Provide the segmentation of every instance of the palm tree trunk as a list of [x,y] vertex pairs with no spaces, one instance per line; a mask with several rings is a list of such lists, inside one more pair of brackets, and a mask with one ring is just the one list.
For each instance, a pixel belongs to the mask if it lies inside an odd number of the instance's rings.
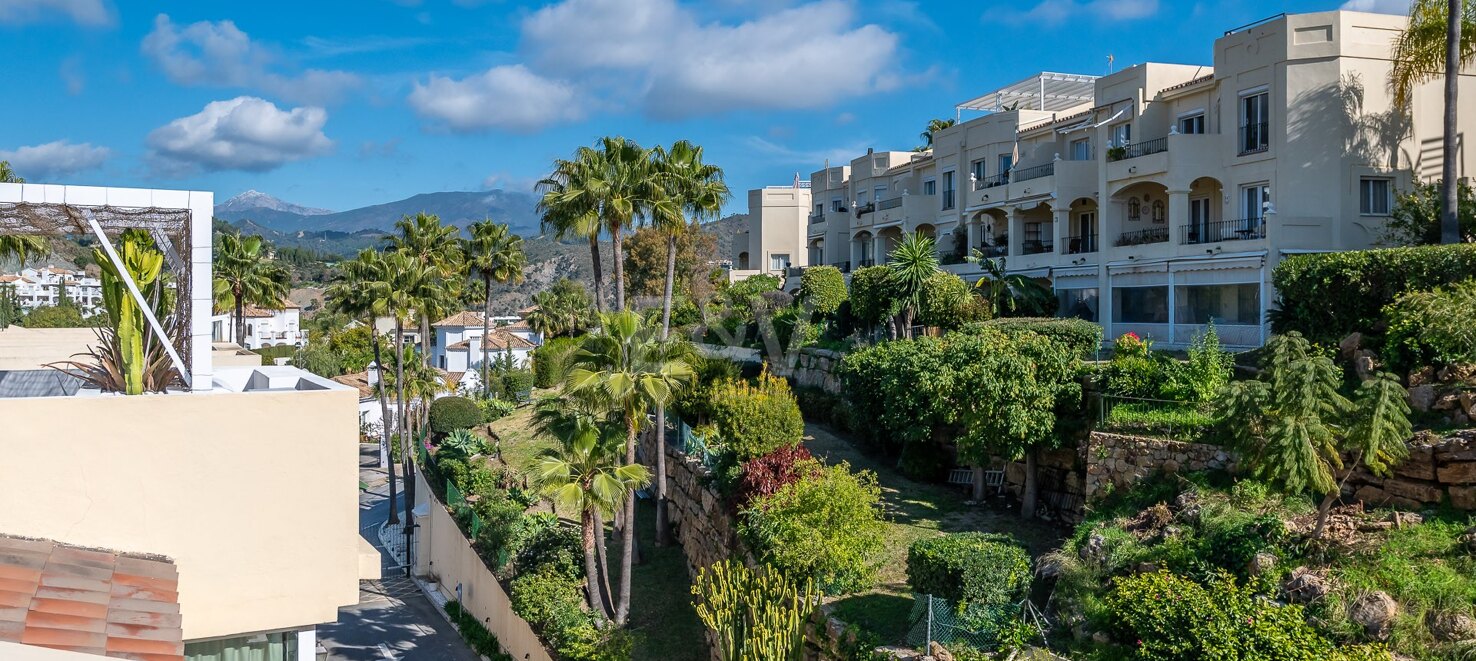
[[1448,0],[1446,59],[1444,78],[1444,113],[1443,138],[1441,244],[1461,243],[1458,215],[1457,180],[1458,125],[1457,120],[1459,76],[1461,66],[1460,47],[1463,14],[1462,9],[1462,0]]
[[[660,404],[656,411],[656,425],[655,474],[657,495],[656,500],[656,535],[655,539],[657,546],[666,546],[671,543],[670,526],[668,519],[667,484],[665,449],[665,406]],[[669,336],[671,312],[673,301],[674,275],[677,249],[677,238],[675,233],[669,233],[667,239],[667,258],[664,288],[661,339],[666,340]]]
[[611,589],[609,579],[610,571],[608,561],[603,516],[597,508],[594,513],[596,556],[599,566],[599,572],[605,603],[614,604],[614,593]]
[[594,520],[591,512],[593,508],[587,507],[581,518],[582,528],[582,543],[587,585],[586,590],[591,610],[597,622],[602,623],[608,614],[600,595],[600,586],[595,557],[595,543]]
[[[403,512],[403,527],[407,559],[411,547],[411,538],[413,526],[412,509],[415,495],[414,478],[410,456],[411,441],[409,424],[401,425],[399,443],[405,483],[404,488],[405,492],[402,500]],[[397,398],[402,420],[408,421],[408,406],[405,399],[403,360],[403,323],[397,318],[397,347],[396,376]],[[412,572],[411,563],[407,563],[406,570],[407,576]],[[423,334],[422,343],[426,340]]]
[[373,322],[371,318],[371,345],[378,375],[378,385],[376,389],[382,413],[382,463],[386,465],[389,483],[389,523],[398,523],[398,515],[395,508],[397,490],[395,465],[390,455],[390,426],[392,421],[398,420],[391,417],[385,392],[384,373],[379,337],[373,326]]
[[[623,523],[621,527],[622,539],[622,571],[619,587],[619,598],[615,613],[615,624],[622,626],[628,621],[630,606],[630,598],[633,561],[635,550],[635,509],[636,493],[633,488],[625,501]],[[633,465],[635,461],[635,445],[637,432],[636,419],[632,418],[627,422],[626,465]]]
[[1038,449],[1031,448],[1026,451],[1025,456],[1026,465],[1025,470],[1025,482],[1022,491],[1021,517],[1029,519],[1035,516],[1038,500],[1038,479],[1037,475],[1038,463]]
[[1334,490],[1324,496],[1323,500],[1319,504],[1316,522],[1312,536],[1312,540],[1321,540],[1332,505],[1340,495],[1340,490]]
[[244,336],[244,321],[243,310],[244,306],[240,293],[235,294],[233,328],[235,336],[235,343],[245,349],[246,343]]
[[[407,405],[405,398],[403,363],[403,344],[404,340],[403,323],[397,316],[396,321],[396,339],[395,343],[396,363],[395,369],[396,377],[396,427],[398,439],[397,443],[403,452],[404,442],[409,433],[409,419]],[[408,481],[411,477],[406,473],[406,500],[409,499]]]
[[430,350],[431,334],[430,320],[428,315],[422,314],[420,318],[420,332],[421,336],[420,343],[420,351],[422,366],[430,367]]
[[593,273],[593,282],[596,310],[601,313],[605,312],[605,303],[604,284],[601,260],[598,242],[598,232],[589,236]]
[[618,223],[610,227],[612,239],[612,253],[615,293],[616,298],[615,307],[617,311],[625,309],[625,284],[624,273],[622,228]]
[[669,233],[667,239],[667,246],[666,267],[663,300],[663,309],[661,339],[667,339],[670,327],[671,312],[673,304],[674,276],[677,252],[677,238],[675,233]]
[[485,275],[484,280],[484,296],[483,335],[480,341],[482,350],[481,379],[485,398],[490,398],[491,394],[489,379],[489,367],[488,360],[489,356],[487,341],[490,330],[490,311],[491,296],[490,289],[492,282],[490,275]]

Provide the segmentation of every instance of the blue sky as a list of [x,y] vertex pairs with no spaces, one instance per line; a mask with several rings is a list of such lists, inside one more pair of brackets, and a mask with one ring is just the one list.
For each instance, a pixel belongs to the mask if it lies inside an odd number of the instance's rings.
[[[620,134],[649,145],[687,138],[705,146],[709,160],[725,168],[734,191],[805,177],[827,157],[843,161],[866,149],[911,149],[928,118],[954,116],[954,104],[1041,70],[1105,74],[1109,53],[1119,66],[1145,61],[1210,64],[1212,40],[1227,29],[1278,13],[1337,9],[1345,0],[1021,0],[1015,3],[938,0],[568,0],[526,3],[509,0],[255,0],[251,2],[147,2],[128,0],[0,0],[0,37],[9,53],[0,105],[0,154],[32,181],[213,190],[219,200],[252,188],[304,205],[344,209],[399,199],[418,192],[496,188],[528,189],[552,161],[605,134]],[[1408,0],[1350,0],[1350,6],[1387,11],[1407,9]],[[729,210],[743,210],[739,193]]]

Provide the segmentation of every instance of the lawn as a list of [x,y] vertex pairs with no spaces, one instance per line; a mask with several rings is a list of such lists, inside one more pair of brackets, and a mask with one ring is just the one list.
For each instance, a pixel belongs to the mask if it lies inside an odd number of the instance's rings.
[[533,467],[539,456],[544,450],[556,448],[558,443],[551,437],[538,433],[533,426],[534,406],[522,406],[509,415],[492,422],[488,426],[501,441],[500,450],[505,464],[523,475],[531,475]]

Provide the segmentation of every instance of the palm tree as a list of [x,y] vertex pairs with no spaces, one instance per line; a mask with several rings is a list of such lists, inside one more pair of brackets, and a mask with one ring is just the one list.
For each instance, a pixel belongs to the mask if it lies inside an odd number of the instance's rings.
[[25,179],[17,175],[10,165],[9,161],[4,160],[0,160],[0,183],[26,183]]
[[[387,251],[405,253],[421,266],[433,268],[440,276],[443,287],[422,287],[417,293],[418,304],[414,308],[418,314],[422,349],[429,347],[432,317],[439,318],[457,306],[461,277],[456,277],[462,267],[462,256],[457,227],[442,224],[438,216],[421,212],[412,217],[407,215],[394,223],[399,234],[386,237]],[[421,361],[429,365],[429,351],[421,350]],[[429,285],[428,281],[419,284]]]
[[463,241],[463,249],[469,274],[480,279],[484,287],[482,357],[481,362],[481,381],[485,395],[490,398],[489,371],[489,350],[485,339],[490,335],[491,299],[492,282],[521,283],[524,279],[523,270],[526,264],[522,237],[512,233],[508,225],[486,220],[472,224],[468,229],[471,238]]
[[933,146],[933,138],[934,134],[956,125],[957,119],[933,119],[928,122],[926,129],[920,133],[920,137],[924,142],[923,151]]
[[[591,610],[599,623],[613,616],[601,595],[602,583],[596,561],[596,538],[603,535],[601,516],[612,513],[621,502],[630,500],[636,490],[649,484],[650,476],[646,468],[638,464],[620,462],[622,435],[618,427],[593,423],[587,419],[571,419],[569,424],[552,426],[560,442],[560,448],[546,451],[535,469],[535,480],[543,494],[559,508],[580,514],[581,536],[587,585],[586,589]],[[624,589],[628,589],[629,564],[627,559],[626,573],[622,578]]]
[[382,290],[388,274],[381,253],[371,249],[364,249],[355,258],[340,264],[340,274],[325,294],[329,310],[365,320],[369,328],[373,358],[378,375],[376,392],[382,412],[381,437],[381,453],[388,470],[390,523],[398,523],[398,515],[395,510],[396,478],[394,463],[388,460],[390,453],[390,426],[392,419],[388,406],[385,367],[375,319],[389,312],[383,300],[374,296],[374,292]]
[[588,240],[591,254],[595,304],[597,311],[603,313],[605,309],[604,279],[599,248],[599,237],[602,229],[597,202],[586,191],[594,187],[595,165],[580,158],[587,156],[581,149],[572,160],[556,160],[551,174],[538,182],[536,189],[542,193],[537,208],[541,216],[541,223],[545,230],[552,229],[559,240],[577,236]]
[[911,337],[913,320],[921,305],[925,280],[940,269],[935,239],[920,232],[906,236],[891,254],[888,265],[892,270],[892,279],[895,291],[903,305],[901,313],[902,331],[899,335],[903,337]]
[[979,265],[985,272],[974,284],[974,291],[989,304],[991,316],[996,317],[1022,310],[1039,313],[1054,299],[1052,291],[1037,281],[1024,275],[1007,273],[1004,258],[985,258],[980,250],[975,249],[965,260]]
[[1458,214],[1457,172],[1458,124],[1457,119],[1459,74],[1461,67],[1476,58],[1476,0],[1460,0],[1414,0],[1410,5],[1408,26],[1395,41],[1390,82],[1397,108],[1408,109],[1415,86],[1432,80],[1443,71],[1444,91],[1441,239],[1441,243],[1457,243],[1461,241]]
[[49,252],[49,247],[44,237],[33,235],[0,235],[0,260],[12,257],[16,258],[22,267],[32,257]]
[[[433,264],[423,263],[407,251],[385,253],[383,258],[384,280],[372,283],[371,295],[381,301],[382,309],[395,319],[395,371],[393,380],[396,394],[399,445],[404,466],[405,490],[404,508],[405,520],[410,521],[410,510],[414,497],[414,485],[410,449],[408,403],[406,397],[404,322],[421,310],[426,291],[440,287],[444,282],[442,271]],[[407,525],[406,534],[411,534]]]
[[[636,439],[650,409],[669,403],[677,392],[690,385],[695,375],[690,363],[691,347],[686,343],[660,339],[658,330],[630,310],[601,315],[600,329],[586,338],[581,349],[574,357],[565,388],[574,396],[582,398],[619,415],[626,431],[625,465],[635,465]],[[634,552],[634,530],[635,500],[633,492],[626,500],[622,528],[623,563],[618,604],[615,611],[615,622],[623,626],[629,614],[631,564]]]
[[[654,205],[650,214],[653,225],[667,234],[666,268],[663,295],[661,339],[666,339],[669,334],[676,263],[678,237],[688,226],[686,215],[691,215],[691,223],[695,225],[703,219],[717,216],[730,195],[722,169],[703,162],[703,148],[683,140],[674,143],[669,151],[659,146],[653,152],[653,162],[666,193],[663,201]],[[667,517],[667,479],[665,467],[665,407],[658,406],[656,416],[657,451],[656,456],[657,495],[656,504],[656,543],[663,546],[670,543],[670,529]],[[679,213],[671,214],[673,206]]]
[[290,275],[284,267],[268,257],[262,236],[244,236],[238,233],[220,233],[213,266],[214,274],[213,284],[215,304],[219,309],[232,309],[235,342],[242,343],[245,335],[244,308],[247,304],[266,308],[279,309],[290,288]]

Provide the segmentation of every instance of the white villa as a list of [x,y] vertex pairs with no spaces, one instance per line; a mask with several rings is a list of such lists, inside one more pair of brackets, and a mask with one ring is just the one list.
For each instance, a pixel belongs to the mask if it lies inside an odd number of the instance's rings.
[[92,316],[102,311],[102,292],[100,280],[79,271],[49,265],[41,268],[27,267],[16,273],[0,275],[0,286],[8,285],[14,287],[15,299],[22,310],[29,311],[38,307],[55,306],[61,301],[65,288],[65,297],[78,307],[84,316]]
[[[493,317],[490,334],[484,337],[482,313],[468,311],[455,314],[432,324],[431,357],[433,366],[454,373],[480,370],[484,345],[493,360],[510,353],[515,367],[527,367],[530,363],[530,353],[543,342],[541,337],[517,317]],[[511,318],[518,321],[507,323]]]
[[[1397,192],[1440,176],[1442,97],[1439,80],[1418,88],[1406,118],[1392,104],[1387,85],[1392,40],[1407,23],[1402,16],[1344,11],[1278,16],[1228,31],[1214,42],[1212,62],[1198,65],[1142,63],[1103,76],[1041,72],[958,104],[959,124],[935,133],[930,151],[868,151],[846,164],[824,164],[781,205],[773,188],[750,192],[749,230],[739,235],[734,257],[738,267],[776,272],[781,264],[834,265],[845,272],[884,261],[905,234],[919,232],[935,237],[945,270],[973,280],[981,268],[962,259],[969,251],[1004,259],[1008,272],[1038,279],[1056,290],[1059,314],[1098,321],[1109,339],[1131,331],[1166,345],[1183,346],[1213,320],[1226,345],[1259,346],[1268,334],[1267,312],[1275,303],[1271,272],[1289,254],[1365,249],[1381,244]],[[1476,69],[1462,74],[1459,117],[1476,118]],[[1476,171],[1476,151],[1465,149],[1459,158],[1463,178]],[[793,214],[795,201],[809,197],[809,214]],[[785,289],[799,286],[794,267]]]
[[275,346],[289,346],[302,347],[306,345],[309,333],[300,327],[300,308],[284,298],[279,309],[270,309],[246,305],[243,310],[245,325],[244,337],[238,341],[235,337],[232,311],[212,315],[211,320],[213,339],[217,342],[234,342],[248,349],[256,349]]

